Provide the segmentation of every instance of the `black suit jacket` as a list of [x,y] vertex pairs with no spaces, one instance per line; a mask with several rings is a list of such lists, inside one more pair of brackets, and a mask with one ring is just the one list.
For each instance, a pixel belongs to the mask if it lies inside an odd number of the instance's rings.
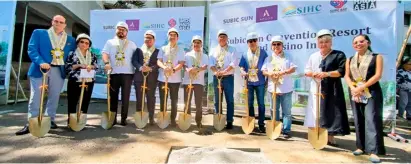
[[[143,60],[144,58],[142,50],[139,48],[137,48],[132,57],[132,63],[135,68],[134,81],[137,82],[143,82],[143,77],[141,71],[139,70],[142,65],[143,67],[144,62]],[[152,71],[149,74],[147,78],[147,84],[156,84],[159,72],[158,74],[158,71],[157,58],[159,51],[160,50],[156,48],[149,60],[149,62],[148,66],[151,67]]]

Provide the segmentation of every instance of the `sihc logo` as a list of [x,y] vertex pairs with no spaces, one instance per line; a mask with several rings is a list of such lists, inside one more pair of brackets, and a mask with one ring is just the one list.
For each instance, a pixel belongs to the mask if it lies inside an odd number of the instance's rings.
[[347,8],[343,6],[347,3],[347,0],[330,0],[330,5],[334,7],[335,9],[330,10],[330,13],[343,12],[347,11]]
[[127,26],[128,24],[129,31],[138,31],[139,29],[139,20],[137,19],[135,20],[126,20]]
[[168,22],[169,27],[171,28],[175,27],[176,23],[176,20],[173,18],[171,18]]
[[353,6],[353,10],[355,11],[364,10],[373,9],[377,8],[377,1],[375,0],[355,0],[353,4],[354,4]]
[[179,18],[179,24],[178,29],[181,30],[190,30],[190,23],[191,25],[190,20],[190,18]]
[[322,9],[322,5],[313,5],[309,6],[302,6],[298,7],[294,6],[290,6],[284,9],[283,8],[283,13],[284,17],[288,17],[301,15],[316,14],[320,13],[321,9]]
[[142,26],[144,29],[164,29],[165,28],[165,24],[161,24],[149,23],[145,22],[147,23],[143,23]]
[[256,9],[256,23],[271,21],[277,20],[278,18],[278,6],[276,5],[271,5],[273,6],[268,6],[257,8]]

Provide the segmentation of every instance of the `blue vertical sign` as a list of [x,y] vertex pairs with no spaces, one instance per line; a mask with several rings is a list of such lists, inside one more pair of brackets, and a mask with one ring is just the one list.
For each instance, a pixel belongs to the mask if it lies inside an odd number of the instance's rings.
[[10,76],[13,44],[14,32],[15,17],[16,7],[16,1],[0,1],[0,104],[6,104],[8,99],[8,92]]

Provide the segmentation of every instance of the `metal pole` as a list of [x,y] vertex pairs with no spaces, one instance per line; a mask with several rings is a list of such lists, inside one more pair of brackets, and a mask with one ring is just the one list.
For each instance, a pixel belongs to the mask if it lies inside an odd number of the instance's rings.
[[15,92],[15,105],[18,101],[18,87],[20,82],[21,68],[22,57],[23,53],[25,33],[27,20],[27,16],[29,4],[29,2],[24,2],[25,6],[25,12],[23,28],[21,44],[19,58],[19,62],[18,71],[16,87]]

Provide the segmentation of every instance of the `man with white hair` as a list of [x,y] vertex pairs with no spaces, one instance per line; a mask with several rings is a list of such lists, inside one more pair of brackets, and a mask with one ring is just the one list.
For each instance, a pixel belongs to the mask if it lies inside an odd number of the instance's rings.
[[264,103],[265,89],[265,84],[266,80],[261,69],[267,56],[266,50],[261,49],[258,45],[258,34],[254,32],[248,33],[246,39],[247,39],[248,51],[242,55],[239,65],[242,76],[247,79],[248,99],[248,103],[249,105],[247,110],[249,110],[249,116],[255,117],[254,105],[254,94],[255,92],[258,105],[258,113],[259,117],[258,121],[259,129],[258,127],[260,133],[265,133],[265,126],[264,122],[265,118],[265,107]]
[[[116,35],[114,38],[107,41],[102,51],[103,55],[103,60],[105,64],[105,71],[111,70],[111,80],[110,82],[111,86],[110,93],[111,101],[110,99],[111,107],[110,111],[117,113],[119,92],[121,87],[121,99],[122,103],[121,118],[121,125],[126,127],[127,123],[126,120],[128,115],[128,111],[130,94],[134,71],[132,63],[132,58],[133,54],[137,47],[135,43],[127,39],[128,29],[128,25],[124,22],[118,22],[116,26]],[[117,123],[117,118],[116,116],[113,125]]]
[[182,67],[183,69],[185,52],[184,53],[183,47],[179,47],[178,44],[179,32],[174,28],[170,28],[167,33],[168,37],[168,44],[162,47],[159,54],[157,58],[158,58],[157,63],[160,68],[159,71],[159,76],[158,76],[160,92],[160,111],[164,111],[164,102],[167,97],[165,97],[165,90],[161,88],[163,88],[165,84],[166,79],[165,75],[169,76],[168,81],[169,93],[171,101],[171,125],[176,126],[177,107],[178,97],[178,92],[180,85],[182,81],[181,72]]
[[[155,47],[155,40],[156,36],[155,32],[151,30],[147,30],[144,35],[144,43],[141,48],[137,48],[133,55],[132,59],[132,63],[135,68],[134,81],[136,96],[136,102],[137,100],[136,106],[137,112],[141,111],[142,103],[142,97],[146,96],[147,103],[147,107],[149,114],[149,125],[155,125],[154,119],[155,101],[155,93],[157,85],[158,71],[157,58],[159,53],[159,49]],[[148,73],[147,77],[146,90],[146,95],[142,95],[143,77],[142,73],[146,74]]]
[[279,82],[276,87],[276,102],[274,102],[272,98],[270,98],[270,108],[273,109],[274,103],[276,103],[276,112],[275,114],[276,118],[272,118],[272,120],[280,121],[279,110],[281,106],[282,111],[282,115],[283,123],[282,131],[283,137],[287,139],[291,137],[290,132],[291,132],[292,118],[291,114],[292,102],[293,83],[292,79],[291,74],[294,73],[297,67],[292,61],[291,56],[285,54],[283,50],[283,41],[281,36],[272,36],[270,43],[272,51],[272,54],[267,57],[262,68],[263,73],[267,76],[268,80],[268,85],[267,90],[269,93],[269,95],[272,95],[274,91],[274,83],[271,78],[276,78],[280,77]]
[[[54,129],[58,128],[57,124],[54,122],[58,105],[61,90],[63,86],[66,75],[64,65],[65,67],[65,62],[70,52],[76,49],[75,39],[67,34],[65,31],[66,24],[66,20],[62,15],[57,15],[53,17],[51,24],[53,25],[48,29],[38,29],[34,30],[28,44],[28,55],[32,62],[29,69],[28,74],[30,81],[31,92],[28,107],[28,119],[34,117],[38,117],[40,105],[41,91],[40,87],[42,84],[42,73],[40,69],[49,71],[48,76],[48,97],[45,114],[51,118],[51,128]],[[21,135],[29,133],[29,127],[27,123],[23,129],[19,130],[15,135]]]
[[215,97],[214,106],[215,104],[216,113],[218,113],[219,101],[219,93],[217,77],[222,77],[221,83],[227,105],[227,122],[226,129],[233,129],[234,103],[234,76],[235,66],[238,65],[236,50],[234,47],[228,45],[228,33],[222,29],[217,32],[218,45],[210,51],[209,62],[210,68],[214,75],[213,77],[213,81]]
[[[191,83],[193,86],[194,96],[195,94],[196,115],[195,119],[198,128],[201,128],[202,112],[202,100],[204,92],[204,86],[205,84],[204,79],[205,73],[208,67],[208,56],[202,52],[203,44],[203,40],[201,36],[195,35],[192,39],[191,44],[192,42],[192,50],[185,55],[185,66],[186,70],[184,76],[183,84],[184,88],[184,91],[188,91],[189,84],[191,78]],[[188,113],[191,114],[191,108],[190,110],[191,104],[192,92],[190,92],[190,98],[188,101]],[[184,100],[187,101],[188,92],[184,92]]]
[[314,53],[310,56],[305,68],[305,76],[313,78],[310,84],[309,104],[306,110],[304,126],[311,128],[315,128],[315,121],[317,117],[315,113],[317,107],[315,102],[317,101],[316,94],[317,96],[317,85],[315,81],[321,82],[321,88],[320,92],[322,96],[320,104],[320,115],[319,126],[328,130],[328,144],[332,146],[338,146],[334,138],[335,134],[341,136],[350,134],[347,112],[344,98],[344,94],[341,79],[345,74],[345,69],[346,55],[341,51],[332,49],[332,33],[327,29],[322,29],[317,34],[316,38],[319,51]]

